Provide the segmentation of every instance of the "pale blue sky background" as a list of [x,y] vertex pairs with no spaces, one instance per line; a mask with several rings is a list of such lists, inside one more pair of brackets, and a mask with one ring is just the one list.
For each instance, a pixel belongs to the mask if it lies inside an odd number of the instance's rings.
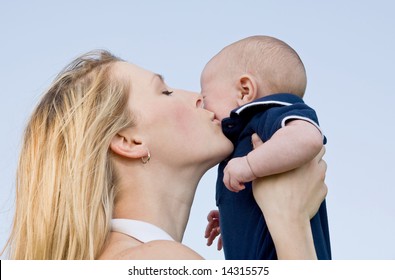
[[[41,94],[61,68],[77,55],[96,48],[104,48],[129,61],[164,75],[169,85],[196,91],[200,90],[199,80],[201,71],[207,61],[226,45],[249,35],[262,34],[279,37],[297,50],[305,64],[308,74],[308,88],[304,100],[318,111],[321,125],[328,139],[326,159],[328,164],[327,183],[330,191],[327,197],[333,255],[333,259],[395,259],[395,193],[393,177],[395,173],[395,149],[393,145],[395,134],[394,120],[395,6],[391,0],[359,1],[336,0],[328,1],[300,0],[186,1],[121,0],[101,1],[18,1],[0,0],[0,239],[1,248],[6,241],[13,213],[14,176],[22,131],[29,115]],[[206,247],[203,236],[207,213],[214,208],[215,168],[204,176],[198,188],[184,242],[207,259],[220,259],[224,257],[214,249]]]

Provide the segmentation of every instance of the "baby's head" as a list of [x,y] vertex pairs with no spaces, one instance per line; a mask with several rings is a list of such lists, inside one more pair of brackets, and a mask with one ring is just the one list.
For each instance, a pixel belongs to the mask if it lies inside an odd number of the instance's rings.
[[213,111],[219,120],[229,116],[231,110],[250,102],[258,98],[277,93],[291,93],[303,98],[305,91],[307,80],[304,66],[298,54],[288,45],[282,41],[272,37],[266,36],[251,36],[236,42],[224,48],[208,62],[203,70],[201,77],[201,87],[206,109]]

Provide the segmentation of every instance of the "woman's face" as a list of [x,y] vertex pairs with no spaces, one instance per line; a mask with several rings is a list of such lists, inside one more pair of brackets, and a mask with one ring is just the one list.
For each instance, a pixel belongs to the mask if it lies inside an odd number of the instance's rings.
[[233,145],[222,133],[220,122],[215,119],[212,112],[203,109],[201,96],[195,93],[169,87],[165,83],[162,76],[143,69],[135,65],[120,61],[116,66],[119,71],[129,79],[131,87],[129,99],[129,108],[135,117],[136,128],[135,126],[136,135],[146,143],[151,154],[152,160],[162,160],[166,164],[183,165],[195,165],[200,162],[210,167],[227,157],[233,149]]

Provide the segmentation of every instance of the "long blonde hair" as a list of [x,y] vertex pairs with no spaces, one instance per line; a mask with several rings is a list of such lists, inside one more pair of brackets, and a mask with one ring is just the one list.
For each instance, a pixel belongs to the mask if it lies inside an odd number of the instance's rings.
[[116,190],[116,180],[113,168],[109,146],[112,137],[123,128],[131,126],[133,120],[127,106],[129,83],[113,75],[112,67],[119,59],[106,51],[94,51],[77,58],[59,74],[34,111],[25,131],[17,172],[16,189],[16,205],[12,231],[7,246],[10,259],[96,259],[100,253],[110,230],[110,223]]

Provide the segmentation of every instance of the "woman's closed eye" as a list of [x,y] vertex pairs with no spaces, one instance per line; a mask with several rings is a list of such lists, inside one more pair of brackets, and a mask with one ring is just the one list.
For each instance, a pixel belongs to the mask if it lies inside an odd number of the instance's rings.
[[165,90],[161,92],[163,93],[162,94],[168,95],[168,96],[172,94],[173,92],[174,91]]

